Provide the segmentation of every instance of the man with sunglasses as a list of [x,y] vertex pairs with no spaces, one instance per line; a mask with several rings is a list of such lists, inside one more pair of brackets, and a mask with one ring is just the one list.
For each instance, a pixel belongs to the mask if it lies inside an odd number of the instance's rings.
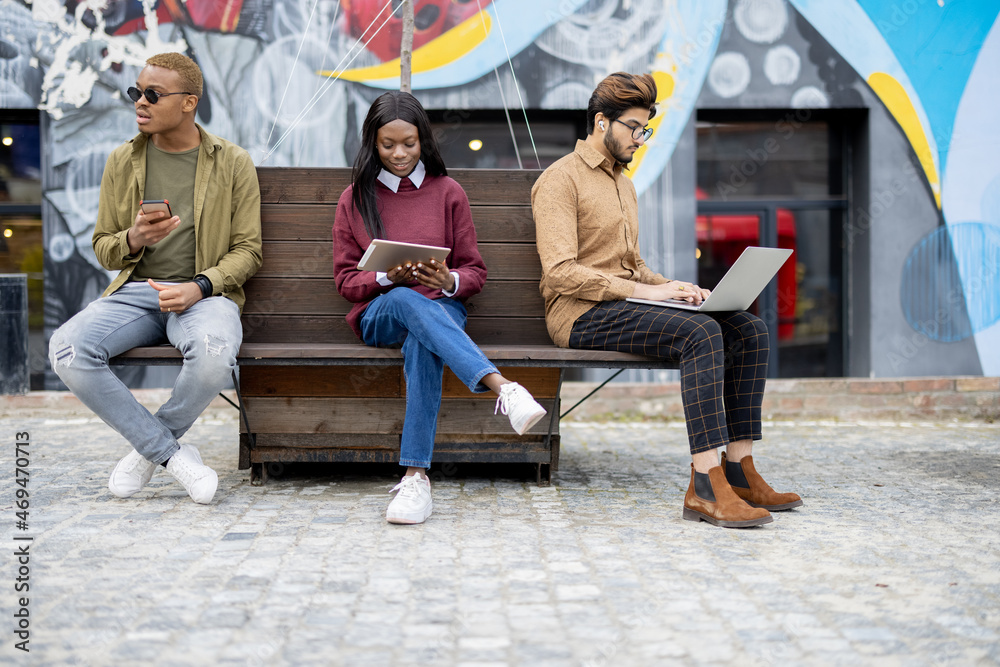
[[[194,502],[210,503],[219,484],[216,472],[204,464],[196,447],[178,441],[231,378],[242,337],[240,315],[245,299],[242,285],[261,265],[260,196],[255,167],[247,151],[207,132],[194,122],[204,78],[196,63],[178,52],[151,56],[127,94],[134,105],[139,134],[110,153],[102,178],[93,245],[96,256],[105,269],[119,272],[102,296],[59,328],[50,339],[51,367],[80,400],[126,439],[134,449],[115,466],[108,485],[113,495],[124,498],[138,493],[161,466],[183,485]],[[111,372],[107,360],[133,347],[170,343],[184,354],[184,361],[169,400],[152,415]]]
[[[618,72],[605,78],[592,93],[587,110],[587,139],[578,141],[574,151],[548,167],[532,188],[532,203],[537,245],[543,272],[540,289],[545,301],[547,327],[554,342],[563,347],[631,352],[679,362],[683,402],[692,457],[691,475],[681,517],[725,527],[751,527],[773,521],[769,511],[786,510],[803,504],[795,493],[777,493],[756,473],[751,444],[761,437],[761,409],[769,348],[768,332],[760,319],[746,312],[702,313],[625,301],[630,297],[652,300],[680,299],[699,304],[710,292],[693,283],[667,279],[646,266],[639,254],[637,194],[624,170],[653,132],[647,125],[656,112],[657,87],[652,76]],[[724,446],[721,463],[716,449]]]

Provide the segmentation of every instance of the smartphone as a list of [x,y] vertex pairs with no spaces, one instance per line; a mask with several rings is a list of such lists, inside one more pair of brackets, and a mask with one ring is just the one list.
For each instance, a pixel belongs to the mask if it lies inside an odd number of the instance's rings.
[[168,200],[144,200],[140,202],[140,207],[143,212],[147,216],[155,212],[161,212],[166,213],[166,218],[172,217],[172,213],[169,204]]

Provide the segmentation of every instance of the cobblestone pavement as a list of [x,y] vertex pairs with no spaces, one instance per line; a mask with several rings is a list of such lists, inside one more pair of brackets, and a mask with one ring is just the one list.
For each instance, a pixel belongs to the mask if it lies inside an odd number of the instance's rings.
[[[997,527],[1000,480],[1000,426],[988,424],[769,423],[755,457],[775,487],[800,492],[806,505],[754,530],[726,530],[680,519],[690,462],[682,425],[568,423],[564,428],[562,465],[551,487],[539,487],[513,476],[491,478],[463,472],[435,481],[435,513],[424,526],[391,526],[383,518],[395,470],[337,473],[333,468],[294,469],[263,487],[250,487],[247,472],[235,470],[237,424],[233,414],[217,411],[200,420],[187,437],[220,474],[219,490],[211,506],[197,506],[163,471],[135,498],[120,501],[106,490],[110,469],[129,450],[121,438],[95,419],[3,418],[1,541],[8,554],[29,543],[29,593],[17,593],[18,558],[4,558],[0,663],[46,665],[532,665],[990,665],[1000,663],[1000,532]],[[18,432],[29,432],[29,530],[16,530],[15,438]],[[28,599],[30,654],[15,649],[22,595]]]

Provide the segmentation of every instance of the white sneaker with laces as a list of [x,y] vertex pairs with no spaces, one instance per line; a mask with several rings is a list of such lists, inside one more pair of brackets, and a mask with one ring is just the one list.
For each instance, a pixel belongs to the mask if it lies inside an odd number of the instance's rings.
[[158,465],[149,461],[133,449],[129,454],[119,461],[111,474],[108,485],[111,492],[119,498],[127,498],[139,492],[149,481],[153,475]]
[[217,488],[218,480],[216,472],[209,467],[203,464],[198,449],[191,445],[182,444],[177,452],[171,456],[166,467],[167,471],[178,481],[183,485],[194,502],[201,504],[206,504],[210,503]]
[[398,524],[418,524],[424,522],[432,513],[431,485],[427,477],[418,472],[413,475],[403,477],[400,483],[393,488],[390,493],[398,491],[397,495],[390,503],[387,509],[386,518],[389,523]]
[[522,435],[538,422],[546,413],[545,409],[537,402],[525,388],[515,382],[502,385],[495,407],[495,414],[499,412],[509,417],[511,425],[518,435]]

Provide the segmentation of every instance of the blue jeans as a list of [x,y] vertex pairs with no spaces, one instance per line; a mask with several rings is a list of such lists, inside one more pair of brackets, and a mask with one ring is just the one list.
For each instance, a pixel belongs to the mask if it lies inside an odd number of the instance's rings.
[[401,347],[404,360],[404,373],[406,384],[406,409],[401,441],[400,465],[425,468],[430,467],[441,401],[443,368],[446,363],[459,379],[473,392],[481,393],[490,390],[479,381],[488,374],[498,371],[464,331],[467,314],[464,304],[451,298],[431,299],[409,288],[398,287],[373,299],[364,312],[360,322],[364,344],[377,347]]
[[[242,338],[242,329],[238,306],[227,297],[212,297],[199,301],[184,313],[160,313],[157,291],[144,282],[127,283],[110,296],[96,300],[60,327],[50,339],[49,354],[52,368],[71,391],[106,423],[129,441],[137,452],[153,463],[163,463],[179,449],[178,440],[230,380]],[[154,415],[141,405],[108,366],[109,359],[134,347],[157,345],[167,341],[183,353],[184,361],[169,399]]]

